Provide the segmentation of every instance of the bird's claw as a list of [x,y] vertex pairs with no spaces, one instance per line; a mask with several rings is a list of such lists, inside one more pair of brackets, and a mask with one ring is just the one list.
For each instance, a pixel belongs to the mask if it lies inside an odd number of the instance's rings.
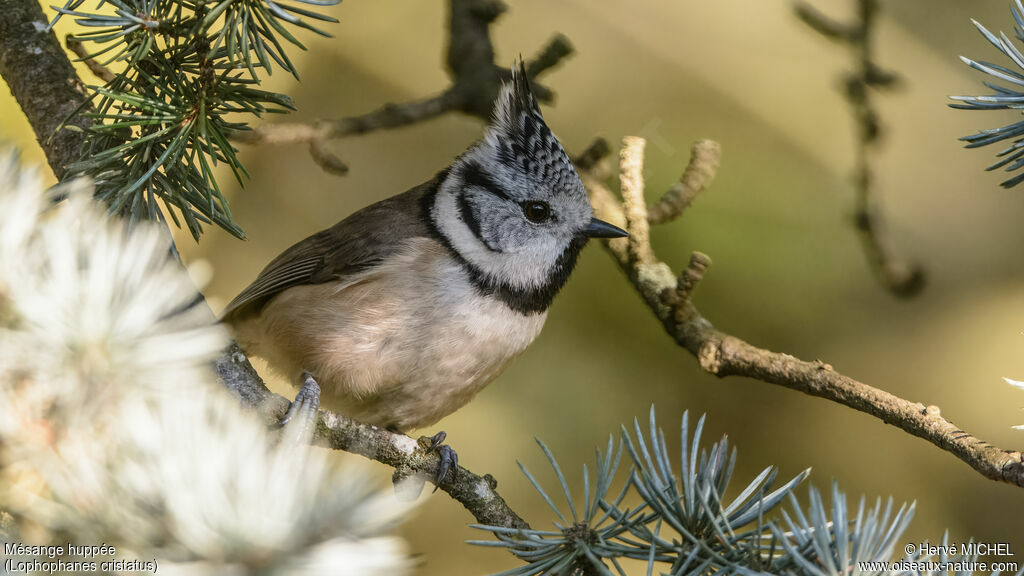
[[277,424],[276,428],[282,428],[294,420],[301,422],[310,427],[314,422],[319,408],[321,390],[319,385],[309,371],[302,374],[303,382],[299,391],[285,414]]
[[435,492],[439,486],[448,476],[450,471],[453,479],[458,469],[458,456],[454,449],[443,443],[446,438],[446,434],[443,430],[431,437],[430,444],[426,451],[427,453],[436,452],[438,453],[440,461],[437,472],[433,481],[435,485]]

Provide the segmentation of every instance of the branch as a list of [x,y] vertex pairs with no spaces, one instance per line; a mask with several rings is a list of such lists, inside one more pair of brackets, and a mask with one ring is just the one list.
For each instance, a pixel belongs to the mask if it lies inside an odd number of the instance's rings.
[[846,78],[844,95],[857,123],[857,143],[853,178],[855,189],[855,217],[854,222],[873,273],[888,291],[897,297],[912,297],[920,293],[926,282],[925,271],[919,264],[906,262],[895,255],[884,238],[880,213],[876,205],[870,156],[880,143],[882,132],[877,111],[871,96],[871,89],[893,87],[899,83],[899,75],[880,68],[873,58],[873,32],[879,9],[878,0],[858,0],[858,22],[850,24],[843,24],[829,18],[807,4],[799,3],[794,6],[795,14],[813,29],[828,38],[842,42],[850,48],[857,69]]
[[[321,409],[313,442],[318,445],[361,455],[394,468],[394,481],[414,476],[431,479],[439,466],[439,455],[425,452],[432,439],[425,437],[415,440],[408,436],[357,422],[352,419]],[[480,476],[459,465],[438,487],[464,506],[474,517],[478,523],[509,528],[529,528],[528,524],[514,512],[496,491],[497,481],[489,474]],[[271,392],[266,388],[245,356],[236,345],[232,345],[216,363],[216,370],[225,386],[236,393],[245,405],[261,414],[268,424],[279,422],[289,406],[288,400]]]
[[50,165],[59,180],[66,175],[68,166],[79,159],[85,140],[84,129],[91,126],[91,120],[84,115],[88,105],[84,87],[54,35],[47,31],[47,20],[38,2],[33,0],[9,0],[0,11],[0,72],[32,127]]
[[[687,269],[677,279],[666,264],[656,259],[649,244],[648,225],[650,221],[642,195],[643,143],[639,138],[626,138],[620,164],[623,201],[619,203],[599,179],[593,176],[595,162],[592,155],[586,159],[591,168],[581,173],[597,213],[603,218],[628,230],[631,238],[606,241],[605,245],[649,307],[675,341],[697,358],[702,369],[718,377],[744,376],[822,397],[874,416],[955,455],[987,478],[1024,487],[1024,453],[997,448],[960,429],[942,416],[937,406],[911,402],[838,373],[829,365],[819,361],[807,362],[789,355],[761,349],[715,328],[693,305],[690,295],[711,261],[704,254],[694,253]],[[637,247],[638,238],[648,245]]]
[[250,131],[239,131],[232,133],[231,138],[238,142],[252,145],[308,144],[314,161],[330,174],[343,175],[348,171],[347,165],[327,147],[327,140],[348,136],[364,134],[375,130],[400,127],[429,119],[452,110],[454,106],[454,97],[449,91],[431,98],[399,104],[386,104],[379,109],[364,115],[334,120],[326,120],[309,123],[285,123],[265,125]]
[[830,39],[836,40],[849,41],[856,36],[859,32],[857,28],[837,21],[828,17],[812,6],[801,2],[796,4],[794,8],[795,13],[798,18],[817,32]]
[[[508,7],[500,0],[450,0],[449,39],[447,64],[452,85],[434,96],[398,104],[390,103],[376,110],[363,115],[304,123],[267,124],[250,131],[237,131],[230,136],[234,141],[253,145],[308,144],[314,161],[330,173],[342,175],[349,169],[342,160],[328,150],[327,141],[378,130],[396,128],[427,120],[448,112],[459,111],[485,120],[489,118],[500,87],[510,76],[509,67],[496,65],[489,27]],[[566,36],[557,33],[535,58],[526,63],[527,74],[532,80],[554,67],[574,50]],[[549,103],[554,97],[548,88],[535,82],[533,88],[539,100]]]
[[[62,130],[54,138],[50,137],[61,121],[85,102],[80,80],[53,34],[46,31],[46,21],[36,0],[10,0],[0,12],[0,73],[10,86],[33,127],[50,165],[58,178],[64,176],[67,164],[77,160],[85,135],[80,131]],[[357,453],[396,468],[396,479],[420,474],[431,478],[439,464],[437,454],[425,454],[422,444],[411,438],[321,411],[314,441],[321,445]],[[527,523],[511,510],[495,489],[497,482],[489,475],[479,476],[461,466],[439,487],[469,510],[479,523],[512,528],[528,528]],[[233,345],[214,363],[217,373],[224,385],[238,395],[243,404],[257,411],[270,421],[278,421],[288,405],[288,400],[270,393],[244,354]],[[72,120],[73,125],[85,128],[91,124],[89,118],[80,114]]]
[[65,46],[83,61],[89,70],[98,78],[106,83],[112,81],[117,75],[98,62],[95,58],[91,57],[88,51],[81,42],[69,34],[65,38]]
[[648,207],[648,216],[651,224],[659,224],[676,219],[688,208],[699,193],[710,183],[719,166],[721,151],[720,145],[716,142],[711,140],[700,140],[693,145],[690,160],[678,183],[668,190],[657,204]]

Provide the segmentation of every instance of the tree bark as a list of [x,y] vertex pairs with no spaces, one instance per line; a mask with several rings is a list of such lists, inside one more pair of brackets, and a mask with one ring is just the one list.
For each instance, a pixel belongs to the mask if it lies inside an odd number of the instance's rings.
[[35,132],[37,140],[57,178],[62,179],[67,176],[69,165],[79,159],[85,140],[84,129],[92,125],[91,119],[84,114],[89,108],[85,88],[53,33],[47,29],[47,20],[38,2],[25,0],[12,0],[4,3],[0,13],[0,72]]

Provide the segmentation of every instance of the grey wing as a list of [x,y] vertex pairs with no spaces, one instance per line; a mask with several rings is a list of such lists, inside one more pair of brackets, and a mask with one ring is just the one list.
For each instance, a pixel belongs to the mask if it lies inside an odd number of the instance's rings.
[[321,283],[341,279],[370,267],[397,251],[406,239],[430,234],[422,215],[422,197],[436,187],[436,179],[399,195],[386,199],[354,213],[331,228],[304,239],[286,250],[267,265],[253,282],[231,301],[221,315],[225,318],[256,312],[274,296],[293,286]]
[[292,286],[311,283],[314,278],[323,274],[325,267],[325,260],[329,229],[325,230],[299,242],[278,256],[265,267],[254,281],[234,298],[225,309],[222,314],[224,318],[247,309],[257,309],[271,297]]

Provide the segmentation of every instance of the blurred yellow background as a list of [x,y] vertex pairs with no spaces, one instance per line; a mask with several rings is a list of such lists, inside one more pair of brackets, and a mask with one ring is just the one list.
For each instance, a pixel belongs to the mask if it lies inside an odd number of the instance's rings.
[[[570,152],[578,152],[598,135],[616,144],[624,134],[648,137],[647,173],[650,199],[671,185],[685,165],[692,141],[706,136],[723,143],[723,164],[712,187],[681,220],[653,232],[658,256],[678,270],[693,249],[708,253],[715,262],[695,295],[699,308],[718,327],[763,347],[829,363],[845,374],[913,401],[936,405],[961,428],[1005,449],[1023,447],[1024,394],[1003,383],[1001,376],[1024,378],[1024,322],[1024,188],[1001,190],[1002,174],[984,173],[997,148],[965,152],[956,137],[1018,120],[1013,112],[965,112],[948,109],[946,95],[980,93],[982,76],[958,62],[958,54],[1005,63],[969,22],[972,16],[996,31],[1012,29],[1007,1],[908,0],[885,3],[877,34],[877,60],[904,76],[903,89],[877,97],[887,136],[875,166],[891,244],[897,252],[925,264],[931,281],[922,296],[910,301],[894,300],[871,278],[851,223],[853,128],[850,113],[839,92],[840,74],[852,68],[848,53],[797,22],[787,1],[524,0],[515,3],[492,29],[500,62],[534,54],[555,31],[568,35],[578,51],[543,79],[558,95],[544,115]],[[903,542],[939,541],[947,528],[952,541],[1010,542],[1017,561],[1024,562],[1024,491],[987,480],[951,455],[878,420],[830,402],[752,380],[714,378],[701,372],[694,359],[670,340],[599,246],[591,246],[551,311],[546,329],[534,346],[470,405],[441,422],[463,465],[480,474],[492,473],[511,506],[537,528],[549,527],[553,516],[516,467],[518,459],[553,489],[553,478],[533,438],[543,438],[581,494],[580,468],[612,432],[654,406],[671,439],[684,409],[708,414],[707,439],[727,433],[740,452],[733,487],[736,491],[766,465],[778,465],[783,479],[812,466],[810,482],[827,491],[834,478],[853,503],[860,494],[917,502],[917,514]],[[249,236],[245,243],[211,228],[198,246],[182,233],[178,242],[187,260],[207,259],[215,273],[206,293],[216,310],[248,283],[268,260],[295,241],[332,224],[360,207],[425,181],[481,135],[480,120],[449,115],[413,127],[337,141],[332,146],[352,168],[347,177],[328,176],[313,163],[304,147],[242,148],[242,157],[252,176],[243,190],[230,185],[233,215]],[[350,0],[328,11],[341,20],[329,40],[306,35],[310,52],[292,51],[303,82],[278,73],[266,85],[292,95],[300,110],[287,120],[339,117],[367,112],[383,104],[431,95],[445,87],[446,1]],[[463,540],[488,536],[465,526],[474,519],[440,491],[402,528],[427,575],[482,574],[517,565],[507,553],[464,545]],[[15,142],[33,162],[43,161],[24,118],[5,89],[0,96],[0,140]],[[815,0],[813,4],[834,17],[851,16],[852,0]],[[796,491],[806,503],[806,485]]]

